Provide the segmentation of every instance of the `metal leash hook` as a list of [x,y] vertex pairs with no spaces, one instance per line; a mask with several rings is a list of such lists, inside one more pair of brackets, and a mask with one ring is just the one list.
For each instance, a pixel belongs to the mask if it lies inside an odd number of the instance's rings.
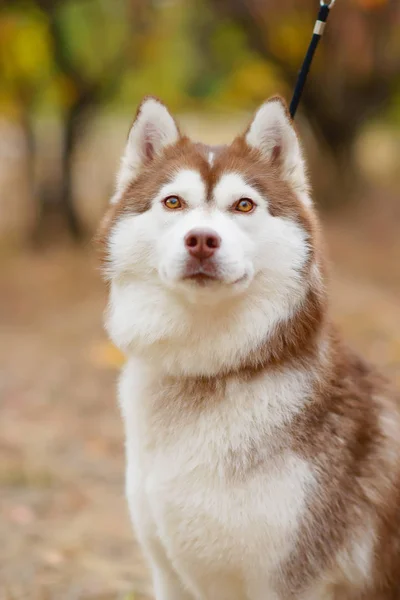
[[302,66],[298,76],[289,110],[292,119],[294,118],[306,81],[311,64],[318,44],[323,34],[330,11],[336,0],[327,0],[329,1],[320,0],[320,7],[314,29],[312,38]]

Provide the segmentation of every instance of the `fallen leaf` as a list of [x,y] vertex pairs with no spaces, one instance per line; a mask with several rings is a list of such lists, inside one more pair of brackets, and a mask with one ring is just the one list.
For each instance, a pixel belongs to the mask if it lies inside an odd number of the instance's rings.
[[92,364],[99,367],[105,367],[120,368],[125,362],[125,356],[117,347],[110,342],[101,341],[92,346],[89,353],[89,359]]

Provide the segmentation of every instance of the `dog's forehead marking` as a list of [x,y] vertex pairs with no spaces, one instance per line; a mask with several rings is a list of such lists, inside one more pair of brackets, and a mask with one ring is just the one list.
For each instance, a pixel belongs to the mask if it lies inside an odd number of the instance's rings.
[[[258,203],[266,201],[251,184],[246,181],[245,177],[238,172],[222,172],[215,181],[209,180],[206,173],[193,167],[194,168],[183,168],[176,171],[172,174],[168,182],[161,187],[157,195],[157,199],[161,199],[171,195],[179,195],[193,207],[199,206],[205,203],[210,203],[222,209],[226,209],[231,204],[242,197],[250,198]],[[211,173],[212,167],[209,168]]]
[[247,183],[244,177],[240,174],[236,172],[223,172],[214,183],[208,182],[206,174],[194,168],[184,168],[175,172],[168,182],[161,187],[157,195],[157,199],[161,199],[171,195],[179,195],[192,206],[198,206],[201,204],[210,202],[215,205],[221,208],[225,208],[231,203],[241,197],[249,197],[255,200],[260,200],[261,197],[254,187]]
[[211,167],[213,166],[214,159],[215,155],[215,152],[211,151],[209,151],[208,156],[208,162]]

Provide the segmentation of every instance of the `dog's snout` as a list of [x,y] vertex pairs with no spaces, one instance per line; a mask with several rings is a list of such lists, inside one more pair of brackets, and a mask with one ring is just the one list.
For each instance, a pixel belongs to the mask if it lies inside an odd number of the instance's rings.
[[214,231],[210,229],[192,229],[185,237],[185,245],[189,253],[194,257],[200,259],[207,259],[211,257],[220,246],[221,242],[220,236]]

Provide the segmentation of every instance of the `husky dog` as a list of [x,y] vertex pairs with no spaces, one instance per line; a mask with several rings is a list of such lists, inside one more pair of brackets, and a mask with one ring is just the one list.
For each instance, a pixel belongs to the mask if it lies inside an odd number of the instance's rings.
[[107,329],[112,340],[128,356],[118,390],[126,434],[127,471],[126,491],[134,528],[150,564],[156,600],[394,600],[400,598],[400,414],[396,398],[383,378],[344,345],[330,319],[327,300],[325,256],[316,213],[311,199],[301,147],[283,100],[274,97],[260,107],[246,131],[227,146],[209,147],[183,136],[165,105],[150,96],[142,102],[130,132],[111,204],[98,235],[110,288]]

